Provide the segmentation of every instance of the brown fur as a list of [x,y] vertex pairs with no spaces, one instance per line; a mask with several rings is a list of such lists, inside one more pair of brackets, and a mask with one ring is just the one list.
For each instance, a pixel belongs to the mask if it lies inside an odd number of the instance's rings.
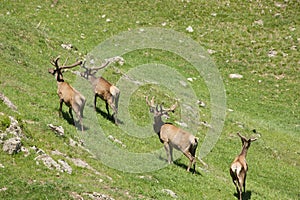
[[243,136],[241,136],[238,132],[238,136],[241,138],[242,144],[242,149],[240,154],[235,158],[230,167],[230,173],[233,182],[236,187],[237,192],[239,196],[239,199],[242,200],[242,190],[245,194],[246,184],[246,177],[248,169],[248,166],[246,161],[246,157],[248,149],[250,146],[251,142],[255,141],[258,138],[251,139],[247,139]]
[[166,152],[169,164],[173,162],[173,148],[174,148],[182,152],[190,161],[186,171],[190,171],[190,167],[193,165],[194,173],[195,171],[195,166],[196,160],[195,155],[198,144],[198,138],[187,132],[173,125],[174,124],[164,123],[160,117],[164,116],[168,117],[168,111],[174,111],[177,105],[176,103],[168,109],[164,109],[160,105],[160,109],[154,105],[154,98],[152,98],[151,103],[148,101],[148,97],[146,97],[146,101],[150,108],[150,112],[154,113],[154,122],[153,126],[154,130],[159,136],[160,140],[164,145]]
[[82,124],[83,111],[85,104],[86,100],[84,96],[70,85],[70,84],[64,81],[62,73],[62,69],[73,67],[74,67],[82,62],[80,62],[76,63],[68,67],[67,66],[63,67],[59,67],[58,65],[58,61],[59,57],[54,61],[51,63],[57,68],[55,69],[49,69],[48,72],[56,77],[57,83],[57,93],[59,97],[60,103],[59,111],[60,117],[62,114],[62,106],[64,102],[66,104],[65,105],[69,107],[69,113],[73,119],[72,110],[73,109],[79,121],[81,126],[81,130],[83,131],[83,122]]
[[98,97],[104,101],[106,105],[107,114],[110,115],[109,111],[109,107],[111,107],[114,113],[112,115],[116,124],[118,123],[117,115],[118,113],[118,103],[120,92],[118,88],[112,84],[102,77],[96,78],[95,76],[96,70],[85,68],[86,72],[82,74],[82,76],[90,81],[93,87],[94,94],[94,109],[96,110],[97,97]]

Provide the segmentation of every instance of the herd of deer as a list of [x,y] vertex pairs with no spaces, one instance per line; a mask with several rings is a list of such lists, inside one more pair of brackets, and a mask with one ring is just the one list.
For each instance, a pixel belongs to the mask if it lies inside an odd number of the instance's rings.
[[[81,127],[82,133],[84,129],[82,120],[84,107],[86,102],[86,98],[81,93],[75,89],[68,83],[63,80],[63,70],[81,65],[86,71],[80,74],[80,75],[91,83],[94,93],[94,108],[96,111],[96,103],[97,97],[101,98],[106,104],[106,110],[109,117],[109,106],[113,111],[112,117],[116,125],[118,124],[117,113],[118,115],[118,101],[120,93],[119,89],[102,77],[96,77],[95,75],[99,69],[104,68],[112,62],[119,61],[122,57],[115,57],[106,61],[102,66],[98,67],[87,68],[82,61],[78,61],[71,65],[67,66],[59,66],[58,62],[60,57],[56,58],[50,62],[56,68],[47,70],[50,74],[54,75],[57,82],[57,93],[59,97],[60,104],[59,111],[61,117],[63,103],[69,107],[69,113],[73,120],[72,109],[75,113]],[[174,148],[182,152],[189,160],[189,164],[186,171],[190,171],[191,166],[193,165],[193,174],[195,171],[196,157],[195,155],[198,144],[198,138],[190,133],[183,130],[170,123],[163,122],[162,117],[168,118],[169,116],[168,112],[174,112],[177,106],[177,102],[169,108],[167,109],[160,105],[155,105],[153,96],[150,102],[147,95],[146,102],[154,116],[153,128],[155,133],[157,133],[160,140],[163,144],[166,151],[168,163],[171,164],[173,161],[173,148]],[[242,144],[242,149],[240,154],[235,158],[230,167],[230,174],[240,200],[242,200],[242,192],[245,193],[246,177],[248,168],[246,158],[247,151],[250,146],[251,142],[255,141],[258,138],[252,138],[248,139],[239,133],[236,134],[241,138]],[[208,165],[198,158],[200,162],[206,166]]]

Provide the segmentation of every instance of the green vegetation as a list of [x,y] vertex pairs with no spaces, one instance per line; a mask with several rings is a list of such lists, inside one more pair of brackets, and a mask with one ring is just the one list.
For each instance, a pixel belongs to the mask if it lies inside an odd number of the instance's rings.
[[[300,199],[300,175],[300,95],[299,91],[300,79],[300,5],[299,1],[231,1],[190,1],[186,0],[146,1],[100,1],[96,0],[86,1],[41,1],[31,0],[13,1],[3,0],[0,5],[0,91],[16,105],[20,114],[16,114],[0,101],[0,109],[5,115],[0,117],[0,130],[8,125],[7,116],[13,116],[20,121],[26,138],[22,143],[27,149],[35,145],[50,155],[53,150],[57,150],[72,158],[81,158],[99,173],[70,164],[73,169],[72,175],[49,169],[41,164],[37,165],[33,151],[27,157],[24,152],[13,155],[0,152],[0,198],[1,199],[72,199],[76,193],[88,200],[86,193],[99,192],[117,199],[173,199],[162,189],[169,189],[175,192],[179,199],[235,199],[235,188],[231,181],[229,170],[230,164],[241,148],[241,142],[235,133],[239,131],[246,136],[251,136],[254,128],[260,133],[261,137],[251,145],[247,158],[249,168],[246,188],[248,197],[252,199]],[[69,138],[78,141],[78,134],[73,125],[68,122],[67,108],[63,107],[65,118],[58,118],[59,101],[56,92],[56,81],[46,70],[51,67],[49,60],[61,54],[61,62],[68,58],[68,64],[92,51],[97,45],[111,37],[124,31],[149,27],[169,28],[185,34],[211,52],[211,57],[220,71],[226,91],[227,113],[223,131],[217,143],[210,154],[203,159],[210,166],[207,172],[197,167],[197,174],[186,173],[187,158],[182,157],[173,164],[159,170],[140,174],[121,172],[105,165],[82,148],[69,146]],[[173,67],[185,78],[193,77],[196,73],[192,65],[182,58],[169,52],[151,49],[141,49],[123,55],[126,63],[122,66],[109,67],[103,76],[115,84],[122,77],[116,68],[125,73],[136,66],[148,63],[160,63]],[[144,100],[144,95],[156,96],[157,101],[170,107],[175,101],[172,91],[150,84],[137,89],[131,97],[129,108],[133,120],[141,126],[153,122]],[[99,113],[96,118],[107,136],[111,135],[126,144],[126,151],[139,152],[146,152],[163,147],[156,136],[144,139],[137,139],[128,135]],[[197,76],[193,82],[189,83],[199,98],[208,105],[204,108],[199,108],[201,120],[210,123],[210,94],[201,76]],[[49,123],[64,126],[66,136],[58,137],[47,127]],[[195,134],[203,141],[208,127],[198,126]],[[64,76],[67,81],[75,84],[77,76],[65,71]],[[243,75],[243,79],[229,79],[231,72]],[[171,113],[170,121],[180,120],[179,112]],[[101,111],[105,111],[105,104],[99,99],[98,104]],[[69,50],[62,48],[61,44],[72,44],[73,48]],[[87,107],[92,106],[92,99],[88,98]],[[185,31],[188,26],[193,28],[193,32]],[[58,155],[52,155],[56,159],[61,159]],[[117,142],[116,147],[123,148]],[[181,105],[178,110],[184,109]]]
[[3,114],[4,115],[0,115],[0,131],[5,131],[10,125],[10,121],[9,117]]

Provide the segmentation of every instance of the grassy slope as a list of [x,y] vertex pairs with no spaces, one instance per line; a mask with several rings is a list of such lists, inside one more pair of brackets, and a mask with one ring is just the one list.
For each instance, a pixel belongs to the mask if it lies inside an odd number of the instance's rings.
[[[240,151],[240,140],[231,134],[240,131],[250,136],[250,130],[256,128],[263,136],[252,145],[249,151],[248,160],[250,169],[247,188],[251,193],[251,199],[299,199],[300,158],[299,93],[300,76],[299,57],[299,3],[293,1],[279,5],[269,1],[245,3],[199,1],[195,2],[149,1],[108,1],[59,1],[55,7],[50,7],[51,1],[43,3],[36,1],[4,1],[0,6],[1,27],[0,44],[1,57],[0,62],[1,71],[0,75],[1,91],[9,97],[19,108],[21,119],[34,121],[34,124],[25,124],[24,129],[29,139],[25,142],[25,146],[37,145],[48,153],[56,148],[72,157],[81,157],[104,175],[97,176],[89,171],[74,167],[74,173],[70,175],[55,172],[35,163],[33,155],[25,158],[22,154],[11,156],[1,153],[0,162],[6,167],[1,170],[0,188],[6,187],[9,189],[0,192],[0,197],[6,199],[21,199],[25,197],[33,199],[68,199],[70,192],[75,191],[79,193],[96,191],[111,195],[117,199],[142,198],[168,199],[169,197],[160,191],[165,188],[175,191],[181,199],[233,199],[234,188],[229,176],[228,167],[232,159]],[[59,54],[72,60],[90,51],[98,44],[113,35],[127,30],[142,27],[160,27],[163,22],[167,23],[166,27],[182,32],[190,25],[194,28],[194,32],[188,34],[206,48],[217,51],[212,56],[223,76],[227,97],[227,106],[235,112],[228,112],[223,133],[214,149],[205,159],[210,165],[209,172],[196,175],[187,174],[182,167],[174,165],[148,174],[135,174],[123,173],[112,169],[91,158],[86,152],[66,146],[68,139],[57,138],[47,129],[47,123],[60,124],[65,127],[67,137],[75,138],[76,132],[74,127],[68,124],[66,120],[57,118],[58,102],[54,79],[45,71],[50,67],[49,59]],[[128,64],[124,68],[151,61],[155,61],[164,55],[144,57],[137,53],[125,55]],[[99,120],[106,130],[114,130],[114,126],[100,115]],[[72,43],[79,51],[66,51],[59,46],[63,43]],[[227,77],[231,73],[240,73],[245,77],[240,80],[232,80]],[[4,106],[0,103],[1,112],[16,115]],[[159,144],[156,138],[151,138],[150,144],[155,149]],[[135,142],[129,137],[125,137],[124,141],[128,147]],[[166,58],[170,65],[185,64],[180,60],[172,62]],[[278,52],[274,58],[267,56],[272,49]],[[143,102],[137,105],[137,113],[145,108]],[[66,73],[65,78],[71,81],[75,78],[72,74]],[[182,158],[177,163],[186,165],[186,159]],[[111,74],[111,81],[119,78]],[[145,143],[138,141],[142,149]],[[140,175],[145,175],[148,179],[141,179]],[[263,26],[256,21],[263,20]],[[112,176],[112,182],[105,176]],[[112,22],[105,22],[108,17]],[[245,128],[241,130],[240,123]]]

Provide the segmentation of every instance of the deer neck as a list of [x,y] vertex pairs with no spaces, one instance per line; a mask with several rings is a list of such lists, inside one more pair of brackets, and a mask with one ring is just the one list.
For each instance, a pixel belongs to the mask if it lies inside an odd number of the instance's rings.
[[98,80],[98,78],[94,75],[89,75],[88,77],[88,81],[93,85],[97,84]]
[[159,134],[162,126],[165,124],[162,120],[161,117],[154,117],[154,122],[153,126],[154,130],[157,134]]
[[243,147],[241,151],[240,156],[242,156],[246,158],[248,149],[245,144],[244,146],[243,144]]
[[64,81],[63,76],[60,74],[56,74],[55,79],[56,77],[57,83],[65,82]]

